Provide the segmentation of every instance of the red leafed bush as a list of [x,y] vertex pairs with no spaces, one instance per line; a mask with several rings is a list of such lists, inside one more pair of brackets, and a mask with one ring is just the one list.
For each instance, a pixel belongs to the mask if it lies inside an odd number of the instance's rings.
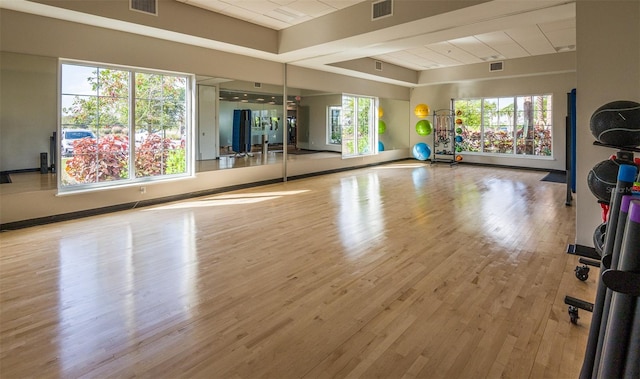
[[153,134],[148,136],[142,144],[136,148],[135,161],[136,173],[136,177],[141,177],[163,175],[167,173],[167,164],[170,151],[174,149],[173,142],[168,138],[164,138],[158,135]]
[[128,177],[128,156],[129,142],[127,136],[119,135],[106,135],[97,140],[92,138],[85,138],[74,141],[74,155],[72,159],[67,160],[65,169],[68,174],[79,183],[88,183],[101,182],[122,179]]

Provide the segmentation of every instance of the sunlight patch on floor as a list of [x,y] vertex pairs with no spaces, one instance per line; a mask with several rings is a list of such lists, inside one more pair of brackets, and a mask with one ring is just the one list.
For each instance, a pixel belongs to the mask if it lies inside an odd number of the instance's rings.
[[284,191],[262,192],[253,193],[231,194],[225,194],[189,201],[184,201],[177,203],[163,205],[156,207],[150,208],[147,210],[158,210],[181,209],[197,208],[218,206],[251,204],[276,199],[285,196],[297,195],[311,190],[297,190],[295,191]]

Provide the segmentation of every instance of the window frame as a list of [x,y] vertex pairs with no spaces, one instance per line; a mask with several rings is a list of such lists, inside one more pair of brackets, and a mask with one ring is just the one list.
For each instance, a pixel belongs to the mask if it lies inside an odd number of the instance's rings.
[[[103,63],[60,58],[58,62],[57,109],[57,118],[56,165],[60,174],[57,177],[57,194],[62,195],[87,192],[108,189],[135,186],[145,183],[177,180],[193,177],[195,168],[193,146],[195,119],[194,99],[195,83],[195,78],[194,74]],[[136,135],[140,128],[136,126],[136,117],[135,112],[137,99],[135,88],[135,80],[136,74],[171,76],[184,79],[184,133],[179,132],[181,137],[180,143],[181,147],[184,140],[184,158],[185,172],[144,176],[135,176],[135,169],[128,171],[128,177],[123,179],[86,183],[68,184],[64,182],[62,172],[67,168],[63,164],[63,152],[61,151],[62,131],[66,127],[63,123],[63,96],[78,96],[74,93],[63,93],[63,69],[65,65],[85,67],[98,70],[105,69],[123,71],[128,73],[129,86],[127,99],[128,115],[127,135],[128,141],[128,168],[135,167],[136,149]],[[96,91],[96,95],[85,95],[100,97]]]
[[[539,93],[523,95],[482,97],[456,98],[451,98],[451,106],[456,114],[459,110],[456,106],[457,102],[464,101],[468,103],[480,101],[479,109],[480,129],[477,133],[479,133],[480,139],[479,146],[481,151],[462,150],[458,150],[459,153],[488,156],[535,159],[554,159],[553,138],[553,130],[554,124],[553,115],[554,111],[553,106],[553,99],[554,95],[551,93]],[[533,103],[536,98],[543,98],[543,102],[546,101],[546,107],[538,111],[550,115],[545,119],[548,121],[544,126],[545,130],[549,131],[549,138],[550,149],[549,154],[528,154],[525,152],[518,153],[518,144],[520,140],[527,140],[522,136],[518,136],[520,129],[523,129],[523,124],[520,123],[520,116],[524,113],[524,109],[519,109],[518,105],[521,99],[525,99],[530,97]],[[487,136],[494,133],[492,125],[487,125],[485,118],[487,113],[485,103],[488,100],[495,100],[497,105],[496,114],[504,113],[501,109],[500,104],[500,100],[509,100],[513,106],[509,112],[512,112],[509,118],[509,125],[511,126],[510,137],[511,148],[509,152],[496,152],[486,151],[487,147]],[[534,104],[532,112],[536,112]],[[500,129],[499,121],[496,129]]]

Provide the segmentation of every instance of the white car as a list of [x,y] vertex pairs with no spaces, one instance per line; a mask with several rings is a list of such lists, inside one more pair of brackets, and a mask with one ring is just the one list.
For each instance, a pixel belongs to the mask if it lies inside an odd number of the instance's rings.
[[86,138],[91,138],[96,139],[95,135],[92,131],[85,129],[63,129],[61,136],[61,154],[64,156],[71,156],[73,153],[73,145],[74,141],[79,139]]

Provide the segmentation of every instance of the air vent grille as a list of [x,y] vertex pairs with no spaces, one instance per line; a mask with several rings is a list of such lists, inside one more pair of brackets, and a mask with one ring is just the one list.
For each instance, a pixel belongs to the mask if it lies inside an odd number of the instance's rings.
[[375,61],[375,70],[380,71],[384,70],[383,69],[383,62],[379,61]]
[[490,64],[490,72],[498,71],[502,71],[503,69],[503,63],[502,61],[500,62],[494,62]]
[[254,82],[254,88],[262,88],[262,83],[258,82]]
[[157,16],[157,0],[130,0],[130,9],[132,10],[141,12]]
[[393,0],[380,0],[372,3],[372,20],[377,20],[381,18],[388,17],[393,15]]

